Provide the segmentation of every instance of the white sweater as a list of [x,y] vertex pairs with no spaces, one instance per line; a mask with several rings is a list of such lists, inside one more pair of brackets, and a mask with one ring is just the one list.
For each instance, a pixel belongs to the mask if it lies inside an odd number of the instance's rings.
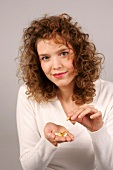
[[[113,83],[101,80],[97,80],[95,84],[96,91],[96,95],[92,104],[99,110],[102,112],[104,122],[104,126],[99,130],[95,132],[89,132],[85,127],[78,123],[77,122],[74,126],[70,121],[66,121],[66,116],[60,102],[56,97],[53,101],[46,103],[42,103],[40,104],[28,97],[25,93],[27,89],[26,85],[22,85],[19,91],[17,105],[17,125],[19,138],[20,150],[20,159],[22,166],[24,170],[95,170],[93,169],[100,170],[113,170]],[[74,134],[75,138],[73,142],[69,142],[60,144],[59,147],[56,147],[49,142],[44,136],[44,127],[47,122],[52,122],[56,124],[59,124],[67,128],[70,132]]]

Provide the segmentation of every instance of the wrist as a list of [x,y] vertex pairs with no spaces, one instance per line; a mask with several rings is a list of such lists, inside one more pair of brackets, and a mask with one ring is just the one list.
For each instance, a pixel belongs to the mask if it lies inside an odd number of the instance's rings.
[[103,121],[99,124],[98,125],[97,127],[87,128],[89,131],[94,132],[98,131],[99,130],[103,127],[104,122]]
[[58,145],[58,143],[56,142],[52,142],[52,143],[56,148]]
[[58,143],[57,142],[48,140],[50,143],[56,147],[58,146]]

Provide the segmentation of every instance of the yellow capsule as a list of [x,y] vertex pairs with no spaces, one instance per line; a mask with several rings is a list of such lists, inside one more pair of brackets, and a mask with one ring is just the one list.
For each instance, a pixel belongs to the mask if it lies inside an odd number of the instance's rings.
[[67,133],[65,132],[63,132],[61,133],[63,137],[67,136]]
[[67,117],[66,121],[70,120],[70,117]]
[[60,136],[64,137],[68,135],[67,134],[66,132],[63,132],[59,133],[55,133],[56,136]]

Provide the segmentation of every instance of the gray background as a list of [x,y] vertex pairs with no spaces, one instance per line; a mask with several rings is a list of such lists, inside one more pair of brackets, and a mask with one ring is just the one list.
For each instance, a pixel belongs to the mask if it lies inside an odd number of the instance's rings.
[[92,41],[96,44],[97,50],[105,55],[106,61],[105,59],[104,69],[102,74],[102,78],[107,79],[105,80],[113,81],[112,71],[113,65],[113,30],[113,1],[111,0],[51,0],[0,0],[0,170],[22,170],[19,160],[19,150],[17,133],[16,124],[16,104],[18,89],[20,85],[16,76],[17,63],[13,60],[18,56],[18,48],[21,42],[21,39],[23,28],[28,26],[31,20],[35,19],[41,16],[46,13],[51,14],[49,15],[64,13],[68,13],[84,28],[85,32],[88,32]]

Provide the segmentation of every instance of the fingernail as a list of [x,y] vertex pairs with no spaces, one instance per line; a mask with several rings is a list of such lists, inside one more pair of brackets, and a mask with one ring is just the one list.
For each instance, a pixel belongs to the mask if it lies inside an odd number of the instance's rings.
[[71,117],[71,120],[75,120],[76,118],[75,117]]

